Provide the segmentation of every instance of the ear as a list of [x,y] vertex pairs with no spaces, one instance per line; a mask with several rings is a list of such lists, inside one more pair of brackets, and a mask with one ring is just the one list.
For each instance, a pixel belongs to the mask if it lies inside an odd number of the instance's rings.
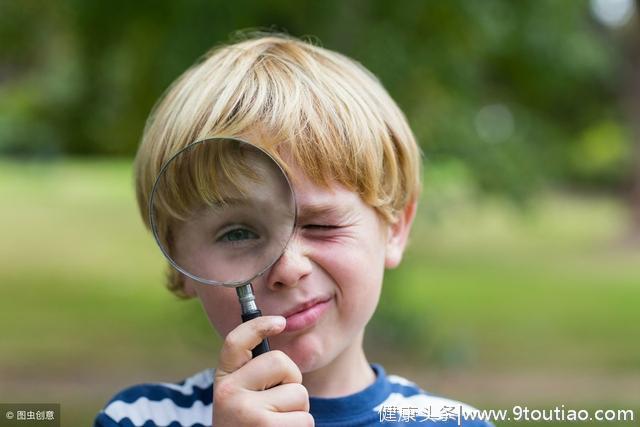
[[184,294],[187,298],[196,298],[198,295],[196,290],[196,286],[198,286],[195,282],[195,281],[183,276],[179,273],[177,273],[181,275],[180,279],[182,282],[182,290]]
[[409,202],[400,213],[395,223],[388,225],[387,232],[386,250],[385,257],[385,268],[393,268],[397,267],[402,259],[403,253],[407,243],[409,233],[416,213],[417,201],[414,199]]

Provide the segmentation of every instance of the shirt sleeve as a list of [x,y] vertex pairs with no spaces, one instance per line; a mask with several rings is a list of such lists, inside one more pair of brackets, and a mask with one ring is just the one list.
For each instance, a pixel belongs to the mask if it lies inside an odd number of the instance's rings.
[[101,411],[97,416],[94,421],[93,427],[121,427],[121,425],[103,412]]

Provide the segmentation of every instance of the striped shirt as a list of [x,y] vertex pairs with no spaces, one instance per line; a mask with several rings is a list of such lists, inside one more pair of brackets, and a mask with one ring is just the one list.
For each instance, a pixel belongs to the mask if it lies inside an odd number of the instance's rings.
[[[373,363],[372,368],[377,376],[375,382],[363,390],[348,396],[336,398],[310,397],[310,411],[317,427],[411,426],[436,424],[440,426],[493,426],[490,422],[469,418],[479,416],[475,409],[457,401],[431,395],[403,377],[386,374],[382,366]],[[206,369],[177,384],[159,383],[136,385],[117,394],[96,417],[94,427],[200,427],[211,426],[214,370]]]

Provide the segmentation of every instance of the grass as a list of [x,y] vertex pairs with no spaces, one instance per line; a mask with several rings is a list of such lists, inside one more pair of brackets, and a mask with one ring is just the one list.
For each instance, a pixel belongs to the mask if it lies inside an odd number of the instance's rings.
[[[591,379],[589,390],[579,390],[572,396],[590,396],[584,405],[622,405],[637,395],[625,394],[625,387],[605,397],[605,382],[626,377],[629,389],[640,389],[640,343],[637,337],[640,313],[640,252],[616,245],[626,226],[625,211],[616,200],[605,197],[581,197],[551,193],[539,199],[524,213],[499,200],[474,201],[463,178],[444,167],[426,176],[426,190],[403,266],[388,273],[380,306],[368,330],[366,345],[372,360],[384,361],[388,370],[419,379],[422,386],[479,404],[501,407],[517,397],[522,405],[531,397],[531,378],[543,377],[542,389],[554,387],[560,381]],[[130,383],[154,380],[176,380],[214,363],[219,340],[209,327],[196,301],[177,301],[162,288],[164,263],[149,233],[142,226],[134,199],[129,161],[68,160],[50,164],[0,162],[0,284],[0,333],[3,339],[0,355],[0,401],[61,401],[66,425],[86,425],[111,394]],[[523,378],[509,394],[487,394],[487,390],[503,389],[500,378]],[[565,402],[541,400],[548,408]]]

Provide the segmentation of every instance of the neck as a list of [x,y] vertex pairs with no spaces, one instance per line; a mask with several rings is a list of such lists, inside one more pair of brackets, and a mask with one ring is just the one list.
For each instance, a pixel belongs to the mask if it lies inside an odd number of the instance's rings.
[[327,398],[345,396],[358,392],[364,389],[375,381],[375,375],[368,362],[362,348],[363,332],[361,332],[351,345],[329,364],[317,370],[303,374],[303,384],[306,388],[310,396]]

